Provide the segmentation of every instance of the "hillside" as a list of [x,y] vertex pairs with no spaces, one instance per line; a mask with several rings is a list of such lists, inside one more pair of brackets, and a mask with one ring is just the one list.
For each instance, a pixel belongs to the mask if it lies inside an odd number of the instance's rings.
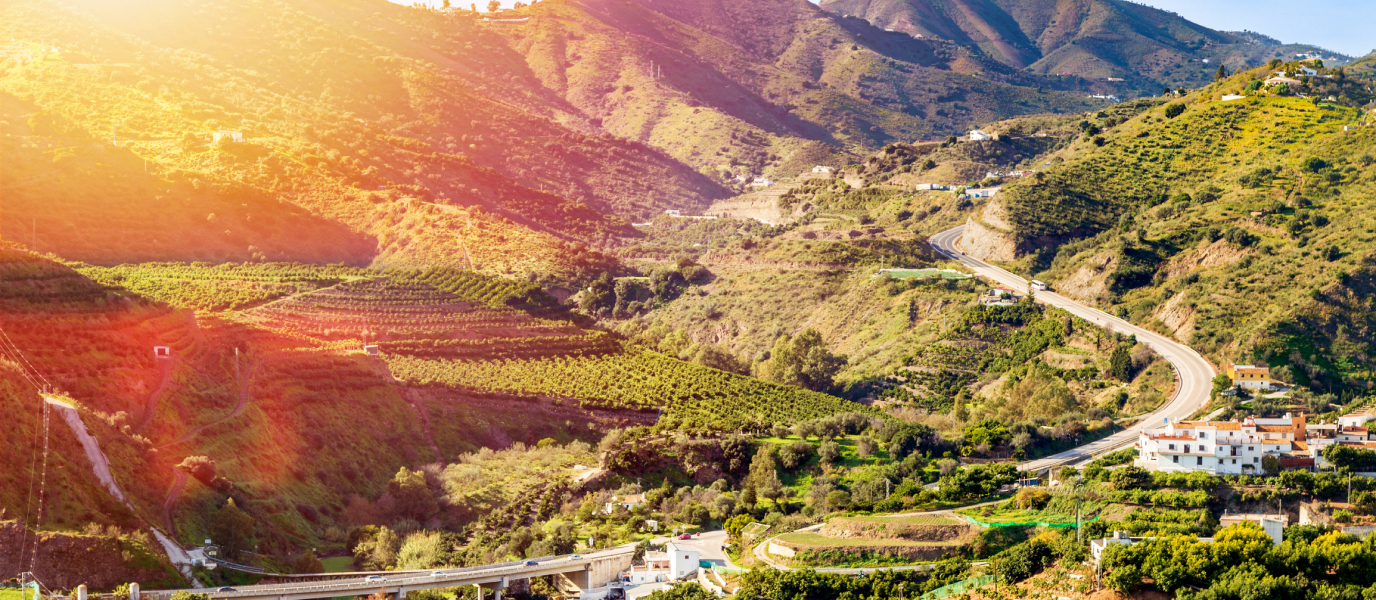
[[[1329,70],[1292,89],[1287,84],[1261,85],[1270,69],[1249,71],[1123,120],[1106,115],[1086,122],[1081,138],[1052,157],[1053,166],[1039,176],[1010,186],[970,223],[997,223],[963,239],[966,248],[984,248],[995,242],[1017,249],[1015,267],[1053,284],[1059,292],[1101,306],[1194,345],[1217,363],[1257,361],[1272,364],[1283,381],[1311,385],[1316,391],[1353,393],[1370,379],[1363,312],[1352,303],[1365,284],[1372,239],[1365,223],[1373,191],[1373,130],[1357,108],[1371,99],[1367,80]],[[1334,98],[1336,103],[1296,97],[1297,93]],[[1221,102],[1223,94],[1245,94],[1243,99]]]
[[1230,71],[1252,67],[1277,57],[1286,57],[1319,49],[1306,45],[1288,45],[1260,36],[1215,31],[1184,19],[1173,13],[1136,3],[1112,0],[1034,1],[1001,0],[938,2],[930,0],[825,0],[822,8],[840,14],[857,16],[883,28],[971,47],[1000,62],[1036,73],[1103,81],[1110,78],[1122,80],[1121,89],[1150,94],[1165,88],[1197,87],[1209,81],[1220,64]]
[[6,5],[1,34],[11,39],[0,54],[0,129],[6,154],[3,177],[8,204],[3,234],[94,264],[158,260],[292,260],[399,266],[448,264],[497,273],[571,280],[606,267],[608,258],[588,249],[637,234],[625,224],[671,208],[699,209],[728,195],[738,176],[798,172],[816,163],[841,162],[884,143],[961,132],[972,123],[1014,114],[1085,109],[1089,102],[1077,94],[1048,92],[1056,82],[963,58],[933,45],[819,12],[808,3],[755,0],[734,9],[768,19],[768,45],[731,33],[709,5],[647,3],[614,10],[601,3],[549,2],[522,9],[518,24],[363,0],[323,5],[290,0],[256,3],[228,0],[191,6],[169,0],[122,7],[84,0],[26,0]]

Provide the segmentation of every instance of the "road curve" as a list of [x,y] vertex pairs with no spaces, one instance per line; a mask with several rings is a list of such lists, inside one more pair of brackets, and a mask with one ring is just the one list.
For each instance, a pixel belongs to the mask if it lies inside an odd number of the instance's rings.
[[[1212,365],[1196,351],[1178,342],[1052,292],[1036,292],[1036,301],[1065,310],[1100,326],[1111,325],[1116,332],[1136,335],[1136,339],[1149,347],[1170,363],[1176,372],[1179,384],[1174,395],[1166,404],[1131,427],[1108,437],[1047,457],[1019,464],[1019,468],[1026,471],[1039,471],[1058,466],[1082,461],[1091,457],[1135,444],[1140,428],[1146,425],[1162,423],[1164,419],[1185,419],[1207,403],[1215,371]],[[1000,285],[1019,291],[1028,290],[1028,281],[1001,268],[967,256],[956,246],[965,226],[959,226],[931,236],[930,244],[940,252],[970,268],[974,273]]]

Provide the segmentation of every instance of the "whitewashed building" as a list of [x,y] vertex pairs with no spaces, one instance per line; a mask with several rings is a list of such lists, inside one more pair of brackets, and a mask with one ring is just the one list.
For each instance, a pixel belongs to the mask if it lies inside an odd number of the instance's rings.
[[1210,422],[1172,422],[1167,419],[1162,427],[1142,429],[1139,433],[1137,466],[1155,470],[1185,472],[1200,471],[1212,474],[1257,474],[1262,472],[1262,457],[1269,456],[1279,458],[1296,450],[1308,451],[1304,440],[1306,429],[1304,416],[1293,417],[1288,413],[1282,418],[1248,418],[1242,421]]
[[994,139],[992,135],[980,130],[973,130],[969,132],[969,141],[986,141]]

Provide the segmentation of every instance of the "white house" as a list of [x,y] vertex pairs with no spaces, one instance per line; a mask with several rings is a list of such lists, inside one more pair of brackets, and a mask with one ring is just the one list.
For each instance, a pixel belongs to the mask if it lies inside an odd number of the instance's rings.
[[834,173],[834,168],[829,166],[823,166],[819,165],[812,168],[812,173],[817,174],[830,174]]
[[681,211],[676,209],[669,209],[665,211],[665,215],[672,216],[680,216]]
[[229,138],[232,142],[239,143],[244,142],[244,138],[241,132],[229,131],[221,131],[212,133],[212,143],[217,143],[224,138]]
[[969,198],[992,198],[998,193],[1001,188],[999,187],[991,187],[989,188],[981,188],[967,189],[965,193]]
[[699,568],[699,550],[694,546],[669,542],[664,552],[646,552],[643,566],[633,566],[629,572],[622,574],[628,585],[637,586],[652,583],[683,580],[695,574]]
[[1014,290],[1006,288],[991,288],[979,297],[980,303],[986,305],[1011,305],[1017,303],[1017,297]]
[[753,187],[765,187],[772,186],[775,182],[767,178],[761,177],[755,177],[749,185]]
[[696,573],[699,568],[699,560],[700,552],[696,547],[684,544],[671,543],[666,545],[666,551],[669,556],[670,569],[670,578],[674,580],[682,580]]
[[619,506],[624,508],[629,511],[644,504],[644,494],[632,494],[634,495],[618,496],[613,497],[611,501],[607,502],[604,507],[604,513],[611,514]]
[[1244,99],[1247,97],[1244,95],[1227,94],[1222,96],[1221,102],[1227,102]]
[[1166,419],[1163,427],[1143,428],[1139,433],[1137,466],[1162,471],[1201,471],[1212,474],[1256,474],[1262,472],[1262,458],[1269,455],[1278,458],[1297,450],[1305,453],[1309,450],[1305,441],[1306,426],[1304,416],[1294,417],[1287,413],[1283,418],[1248,418],[1242,421],[1210,422],[1173,422]]
[[980,130],[973,130],[969,132],[969,141],[985,141],[992,140],[993,136],[987,133]]
[[923,183],[915,185],[915,191],[944,191],[949,189],[948,187],[943,185],[930,183]]
[[1317,70],[1302,66],[1299,66],[1299,74],[1306,76],[1315,76],[1319,73]]
[[[1280,546],[1283,540],[1283,530],[1288,522],[1288,518],[1283,515],[1225,515],[1220,521],[1220,528],[1224,528],[1243,522],[1251,522],[1259,524],[1272,540],[1274,546]],[[1112,537],[1090,541],[1091,562],[1096,565],[1100,563],[1103,553],[1109,546],[1118,545],[1130,546],[1145,541],[1158,539],[1154,537],[1131,537],[1120,531],[1115,531]],[[1206,543],[1212,543],[1215,539],[1201,537],[1197,540]]]
[[1376,418],[1376,413],[1371,409],[1364,409],[1338,417],[1338,425],[1346,427],[1358,427],[1362,426]]

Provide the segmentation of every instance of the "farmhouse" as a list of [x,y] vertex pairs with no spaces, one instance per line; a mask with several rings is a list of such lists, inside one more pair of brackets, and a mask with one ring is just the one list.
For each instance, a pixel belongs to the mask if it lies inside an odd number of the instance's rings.
[[932,183],[922,183],[915,186],[915,191],[944,191],[950,189],[946,186]]
[[765,187],[772,186],[775,182],[767,178],[761,177],[757,177],[752,180],[749,186],[756,187]]
[[830,174],[834,173],[834,168],[829,166],[816,166],[812,169],[812,173],[817,174]]
[[611,501],[607,502],[604,507],[604,513],[611,514],[619,506],[624,508],[629,511],[644,504],[644,498],[643,494],[636,494],[632,495],[620,496],[613,497]]
[[980,296],[980,303],[986,305],[1011,305],[1017,303],[1017,296],[1013,290],[1005,288],[991,288]]
[[1269,78],[1264,81],[1265,85],[1270,86],[1282,84],[1289,85],[1298,85],[1302,83],[1295,79],[1288,77],[1283,74],[1277,74]]
[[1232,381],[1234,386],[1252,390],[1263,389],[1269,389],[1273,387],[1273,381],[1271,380],[1268,367],[1258,367],[1251,365],[1243,365],[1227,364],[1225,368],[1225,373]]
[[993,136],[980,130],[973,130],[969,132],[969,141],[986,141],[994,139]]
[[992,198],[999,192],[1000,188],[998,187],[991,187],[989,188],[982,188],[966,189],[966,195],[970,198]]
[[236,143],[240,143],[244,142],[244,138],[242,132],[228,131],[221,131],[212,133],[212,143],[217,143],[222,139],[227,138]]

